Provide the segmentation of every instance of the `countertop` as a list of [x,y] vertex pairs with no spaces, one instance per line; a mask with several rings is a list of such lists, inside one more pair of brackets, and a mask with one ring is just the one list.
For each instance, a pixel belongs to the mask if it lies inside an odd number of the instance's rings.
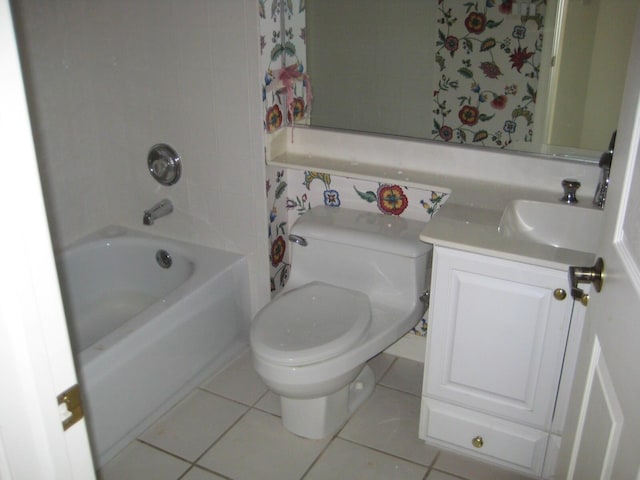
[[523,240],[507,238],[500,233],[498,228],[503,211],[446,203],[438,213],[427,223],[420,236],[422,241],[438,246],[447,247],[464,251],[566,271],[569,265],[577,265],[581,266],[594,264],[595,254],[539,244]]

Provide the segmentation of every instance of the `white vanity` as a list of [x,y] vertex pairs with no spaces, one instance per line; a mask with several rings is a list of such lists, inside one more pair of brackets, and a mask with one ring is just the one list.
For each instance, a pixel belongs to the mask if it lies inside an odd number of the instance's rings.
[[[535,229],[535,225],[500,225],[502,213],[470,207],[446,205],[424,229],[420,239],[434,245],[431,294],[419,434],[426,442],[527,474],[537,478],[552,478],[561,439],[585,310],[584,305],[571,297],[567,270],[569,265],[591,265],[594,261],[594,254],[544,244],[544,240],[523,238]],[[556,214],[575,213],[569,209],[581,207],[560,205]],[[510,211],[503,216],[522,220],[521,212]],[[600,212],[591,210],[586,212],[598,221]]]

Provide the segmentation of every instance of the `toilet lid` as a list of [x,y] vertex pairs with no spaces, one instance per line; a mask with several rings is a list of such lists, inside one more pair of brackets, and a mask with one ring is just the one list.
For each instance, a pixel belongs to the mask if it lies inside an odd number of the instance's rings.
[[313,282],[301,287],[287,292],[269,304],[258,313],[251,326],[251,344],[255,353],[275,363],[286,365],[306,365],[321,361],[344,352],[360,340],[367,330],[371,320],[371,310],[368,297],[363,293],[318,282]]

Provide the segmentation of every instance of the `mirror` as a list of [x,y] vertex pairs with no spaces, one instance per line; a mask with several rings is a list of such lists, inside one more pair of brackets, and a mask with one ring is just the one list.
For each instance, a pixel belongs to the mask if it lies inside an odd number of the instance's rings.
[[298,49],[296,61],[303,62],[312,82],[313,96],[310,124],[314,126],[393,135],[438,141],[580,158],[597,157],[606,148],[612,131],[616,129],[634,22],[640,0],[468,0],[301,0],[299,8],[284,8],[285,34],[297,39],[296,28],[304,42]]

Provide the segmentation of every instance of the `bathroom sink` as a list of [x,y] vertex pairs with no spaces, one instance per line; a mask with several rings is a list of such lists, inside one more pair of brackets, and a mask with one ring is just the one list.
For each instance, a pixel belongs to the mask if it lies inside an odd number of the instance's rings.
[[603,219],[603,210],[583,206],[525,200],[514,200],[504,210],[499,226],[499,231],[504,237],[529,241],[554,247],[594,253],[598,245]]

